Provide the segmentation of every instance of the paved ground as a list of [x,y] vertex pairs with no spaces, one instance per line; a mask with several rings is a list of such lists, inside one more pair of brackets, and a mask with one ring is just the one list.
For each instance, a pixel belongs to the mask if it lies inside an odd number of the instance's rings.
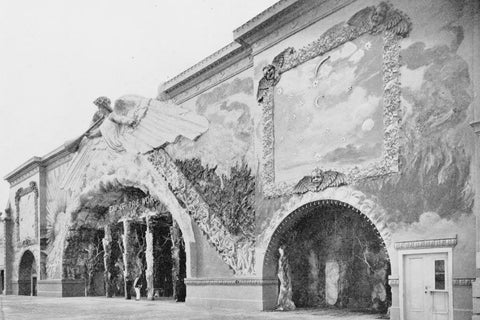
[[254,320],[277,319],[291,319],[308,320],[312,319],[333,320],[366,320],[379,319],[379,315],[370,315],[332,310],[300,310],[292,312],[253,312],[225,310],[207,310],[199,308],[188,307],[183,303],[176,303],[171,300],[155,301],[141,300],[143,301],[126,300],[119,298],[108,299],[101,297],[57,298],[16,296],[0,296],[0,319],[13,320],[22,319],[35,320],[46,319],[50,320],[65,319],[73,320],[88,319],[114,320],[121,319],[138,319],[142,320],[151,319],[189,319],[194,320],[227,319],[247,319]]

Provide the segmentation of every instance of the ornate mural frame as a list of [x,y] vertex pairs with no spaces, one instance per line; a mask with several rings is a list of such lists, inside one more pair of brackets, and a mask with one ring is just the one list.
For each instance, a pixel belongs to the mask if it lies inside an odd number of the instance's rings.
[[[38,207],[39,193],[36,181],[30,181],[29,187],[25,188],[20,188],[16,191],[15,196],[15,200],[16,216],[15,220],[16,228],[16,232],[17,244],[20,246],[28,246],[33,244],[37,242],[38,236]],[[27,195],[32,192],[33,192],[35,196],[34,198],[35,216],[35,239],[31,239],[27,238],[20,244],[20,201],[23,196]]]
[[261,176],[265,197],[275,197],[290,194],[293,190],[294,184],[284,183],[276,183],[275,178],[275,162],[274,147],[275,143],[274,128],[274,92],[276,84],[280,81],[281,74],[290,70],[314,58],[322,55],[348,42],[356,39],[365,34],[383,35],[383,102],[384,148],[382,159],[371,167],[352,171],[346,173],[348,184],[363,178],[383,175],[398,172],[400,113],[400,58],[399,54],[401,38],[406,37],[411,29],[411,22],[406,14],[394,8],[390,4],[383,2],[376,6],[366,7],[355,14],[345,23],[337,24],[325,32],[316,40],[308,44],[297,51],[289,47],[274,58],[272,64],[264,68],[264,77],[260,80],[257,98],[262,108],[262,120],[263,134],[262,139]]

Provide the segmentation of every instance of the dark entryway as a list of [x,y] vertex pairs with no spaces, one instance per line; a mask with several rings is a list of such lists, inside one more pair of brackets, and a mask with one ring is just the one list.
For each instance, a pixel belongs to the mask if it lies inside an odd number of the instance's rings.
[[19,288],[18,295],[37,295],[36,284],[37,276],[36,269],[36,265],[35,258],[32,252],[27,250],[23,255],[20,262],[19,271],[18,284]]
[[281,310],[291,310],[297,308],[332,308],[379,313],[385,313],[391,303],[391,291],[387,281],[390,270],[390,262],[385,245],[378,231],[369,219],[354,208],[342,203],[334,201],[320,202],[310,204],[300,209],[283,225],[278,228],[269,247],[270,264],[275,263],[279,281],[279,296],[277,308]]

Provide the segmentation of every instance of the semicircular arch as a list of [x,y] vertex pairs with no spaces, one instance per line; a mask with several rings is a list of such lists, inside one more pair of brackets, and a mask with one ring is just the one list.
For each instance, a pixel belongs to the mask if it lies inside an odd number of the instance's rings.
[[[136,188],[151,196],[162,203],[171,214],[173,219],[177,222],[182,233],[185,244],[185,249],[187,257],[187,277],[195,277],[196,263],[196,258],[195,236],[190,215],[181,205],[170,189],[166,180],[158,174],[145,158],[141,157],[137,157],[133,159],[125,159],[122,161],[114,161],[117,166],[111,174],[105,175],[100,175],[100,178],[92,179],[86,183],[86,186],[73,194],[66,211],[70,215],[79,212],[86,203],[108,190],[119,189],[129,187]],[[91,176],[99,176],[96,173]],[[103,170],[100,167],[98,171]],[[73,220],[68,222],[72,224]]]
[[350,187],[328,188],[322,192],[316,193],[310,192],[304,195],[294,196],[278,210],[273,213],[271,221],[269,225],[258,238],[256,250],[256,268],[257,274],[262,275],[262,278],[266,279],[275,277],[275,272],[276,262],[273,261],[276,254],[275,250],[278,246],[282,233],[287,230],[304,217],[311,213],[313,209],[323,206],[335,206],[342,207],[365,217],[369,222],[384,245],[389,258],[393,256],[393,246],[391,233],[385,221],[385,210],[380,206],[370,199],[363,193]]

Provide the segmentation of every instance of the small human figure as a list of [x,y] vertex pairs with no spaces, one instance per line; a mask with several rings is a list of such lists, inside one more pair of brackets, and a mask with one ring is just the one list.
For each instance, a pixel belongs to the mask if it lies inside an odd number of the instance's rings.
[[136,301],[139,301],[141,296],[140,289],[141,291],[142,285],[141,276],[137,276],[135,280],[134,281],[134,288],[136,295]]
[[176,290],[176,296],[175,298],[176,302],[185,302],[186,292],[186,287],[183,280],[178,275],[177,278],[175,282]]

